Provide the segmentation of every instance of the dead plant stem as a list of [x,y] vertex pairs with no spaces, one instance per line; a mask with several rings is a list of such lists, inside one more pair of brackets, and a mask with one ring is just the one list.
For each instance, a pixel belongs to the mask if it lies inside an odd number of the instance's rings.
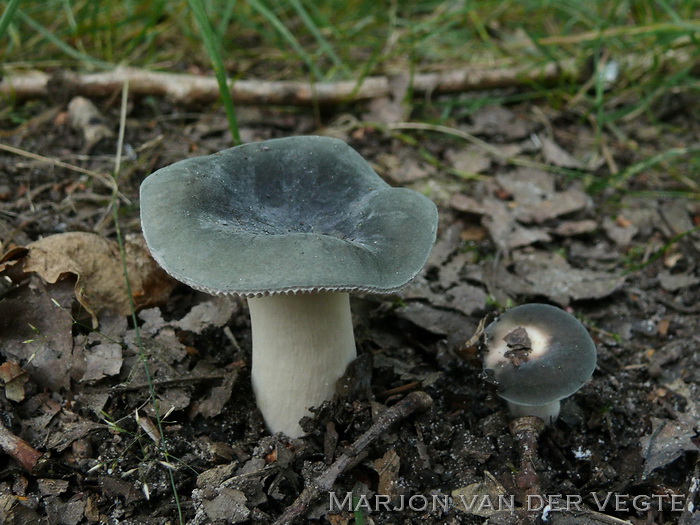
[[387,432],[391,426],[415,413],[428,409],[433,403],[432,399],[426,392],[418,391],[410,394],[392,407],[381,413],[369,429],[363,434],[333,463],[317,478],[306,487],[299,496],[272,525],[286,525],[302,518],[309,505],[324,492],[329,492],[340,475],[353,466],[360,460],[365,449],[378,438]]

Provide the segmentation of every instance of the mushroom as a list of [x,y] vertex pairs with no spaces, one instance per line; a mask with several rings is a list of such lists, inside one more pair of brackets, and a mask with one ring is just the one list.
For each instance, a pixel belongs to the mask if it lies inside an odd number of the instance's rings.
[[493,379],[499,388],[499,395],[507,401],[511,412],[515,416],[537,416],[549,424],[558,417],[561,399],[568,397],[580,389],[590,378],[596,366],[596,347],[584,326],[573,316],[554,306],[543,304],[526,304],[508,310],[485,328],[485,347],[484,372]]
[[191,287],[215,295],[238,294],[248,299],[252,330],[252,382],[257,402],[270,432],[282,432],[294,438],[302,434],[300,419],[334,394],[336,382],[356,355],[349,292],[393,293],[409,282],[424,266],[436,237],[437,211],[433,201],[413,190],[389,187],[356,151],[339,139],[314,136],[300,136],[246,144],[203,157],[187,159],[158,170],[145,179],[141,187],[141,219],[144,236],[155,260],[173,277]]

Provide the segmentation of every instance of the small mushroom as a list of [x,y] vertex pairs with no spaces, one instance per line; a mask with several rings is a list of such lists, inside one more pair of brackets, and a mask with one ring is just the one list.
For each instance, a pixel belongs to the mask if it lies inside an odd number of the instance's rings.
[[252,329],[252,381],[258,405],[270,430],[296,437],[302,434],[300,419],[334,394],[336,382],[356,355],[349,299],[349,292],[393,293],[409,282],[424,266],[436,237],[437,211],[434,202],[413,190],[389,187],[357,152],[340,140],[314,136],[301,136],[241,145],[212,155],[180,161],[148,176],[141,185],[141,217],[144,236],[155,260],[173,277],[194,288],[216,295],[237,294],[248,298]]
[[526,304],[508,310],[485,329],[485,347],[484,372],[496,382],[501,397],[507,400],[511,413],[515,416],[537,416],[549,424],[558,417],[561,399],[568,397],[580,389],[590,378],[596,366],[596,349],[593,341],[585,328],[576,318],[556,307],[544,304]]

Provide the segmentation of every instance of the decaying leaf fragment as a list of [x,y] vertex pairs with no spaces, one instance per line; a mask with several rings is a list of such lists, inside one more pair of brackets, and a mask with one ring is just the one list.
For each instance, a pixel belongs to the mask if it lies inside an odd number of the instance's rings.
[[24,386],[28,380],[28,375],[25,370],[20,367],[16,362],[8,361],[0,365],[0,378],[4,382],[5,392],[7,399],[17,402],[23,401],[25,395]]
[[[561,191],[557,189],[556,179],[552,174],[530,168],[518,168],[512,172],[498,175],[494,179],[477,187],[476,197],[459,194],[453,196],[450,201],[450,206],[458,211],[482,217],[482,224],[498,247],[506,253],[514,249],[538,243],[552,241],[548,232],[553,228],[545,226],[549,221],[589,209],[592,204],[590,198],[579,185],[574,184]],[[583,225],[585,231],[596,225],[589,223],[574,225],[574,231]]]
[[680,422],[652,418],[652,433],[640,439],[644,460],[644,471],[642,475],[646,478],[652,471],[670,464],[686,452],[694,452],[700,449],[691,439],[695,434],[693,426]]
[[510,506],[512,504],[506,490],[490,472],[485,471],[484,481],[471,484],[455,490],[451,493],[456,508],[461,511],[466,513],[488,518],[500,512],[509,511],[513,510]]
[[494,284],[489,291],[501,299],[503,293],[545,297],[562,306],[567,306],[571,301],[602,298],[611,295],[625,283],[625,275],[607,272],[573,268],[561,254],[538,251],[525,254],[516,254],[512,263],[512,273],[505,263],[495,268],[494,273],[489,282]]
[[393,448],[386,452],[382,458],[378,459],[373,462],[373,467],[379,476],[378,493],[392,497],[398,496],[400,461],[400,457]]
[[228,523],[239,523],[247,520],[250,514],[250,510],[246,507],[247,499],[245,493],[239,490],[224,487],[216,488],[216,495],[212,500],[206,499],[203,500],[203,508],[207,516],[213,520],[224,520]]
[[[70,275],[76,276],[75,297],[89,313],[96,328],[99,313],[104,310],[110,310],[126,316],[131,313],[130,300],[127,289],[118,243],[96,234],[84,232],[71,232],[49,236],[23,247],[14,249],[0,258],[0,271],[8,272],[13,280],[22,280],[29,274],[35,273],[49,283],[54,283]],[[173,289],[175,283],[151,258],[142,239],[133,235],[125,242],[126,262],[135,308],[139,309],[164,301]]]
[[72,302],[73,284],[69,279],[53,285],[47,285],[37,278],[10,291],[0,302],[0,352],[4,359],[22,364],[34,383],[54,391],[67,388],[70,384],[70,371],[73,364],[73,342],[72,331],[73,323],[69,311],[65,306]]
[[235,368],[227,372],[221,385],[211,389],[208,397],[196,403],[192,410],[192,417],[197,414],[201,414],[206,418],[210,418],[220,414],[224,406],[230,399],[233,387],[239,375],[239,369]]
[[68,116],[72,127],[77,130],[82,132],[85,143],[85,150],[88,151],[101,140],[105,138],[113,138],[114,132],[106,125],[106,120],[93,102],[86,98],[81,96],[77,96],[72,99],[68,106]]
[[546,161],[551,164],[567,168],[582,168],[583,164],[566,151],[552,139],[548,137],[539,137],[542,144],[542,152]]
[[117,375],[121,368],[123,362],[122,349],[120,345],[115,343],[102,343],[85,350],[85,372],[80,380],[86,382],[99,380],[107,376]]

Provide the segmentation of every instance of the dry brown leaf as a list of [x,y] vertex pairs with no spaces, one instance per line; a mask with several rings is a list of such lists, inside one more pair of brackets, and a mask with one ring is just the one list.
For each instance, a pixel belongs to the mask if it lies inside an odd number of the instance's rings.
[[373,462],[373,467],[379,476],[378,491],[379,494],[386,495],[393,498],[399,494],[399,483],[400,457],[393,448],[386,452],[382,458],[378,459]]
[[119,344],[113,343],[102,343],[85,350],[85,360],[86,362],[85,371],[80,381],[83,382],[97,381],[107,376],[117,375],[120,371],[123,363],[122,348]]
[[686,452],[697,452],[700,448],[692,439],[695,434],[694,426],[681,422],[651,418],[653,428],[652,433],[641,438],[642,455],[644,459],[644,467],[643,478],[647,477],[652,471],[670,464]]
[[67,491],[70,484],[68,480],[63,480],[46,478],[42,478],[37,480],[37,486],[39,490],[42,495],[48,495],[57,496]]
[[475,146],[468,146],[460,150],[448,150],[446,153],[446,160],[451,164],[453,168],[459,171],[471,174],[483,173],[489,169],[491,165],[491,160],[487,153],[482,148]]
[[145,241],[142,235],[126,235],[125,246],[128,273],[131,281],[131,286],[136,308],[138,310],[164,304],[167,300],[177,283],[157,264],[150,254]]
[[591,205],[590,197],[577,185],[573,185],[562,191],[557,191],[555,185],[555,179],[552,174],[532,168],[519,168],[510,173],[496,176],[499,187],[512,196],[512,208],[514,217],[520,222],[541,224],[546,221],[577,211],[583,210]]
[[474,198],[461,193],[457,193],[452,196],[449,203],[451,207],[461,212],[477,215],[483,215],[488,213],[488,209],[480,202]]
[[239,490],[223,487],[214,489],[215,496],[211,499],[204,499],[202,506],[207,517],[213,521],[219,521],[231,524],[240,523],[248,520],[251,511],[246,507],[247,499],[245,493]]
[[[92,317],[94,328],[98,323],[98,314],[104,310],[112,310],[124,316],[131,314],[131,307],[124,276],[120,252],[117,243],[93,233],[79,232],[71,232],[50,236],[29,244],[25,249],[15,249],[0,260],[0,271],[13,265],[11,277],[16,280],[20,261],[22,274],[36,273],[49,283],[55,283],[69,275],[76,276],[75,292],[76,298]],[[169,294],[175,284],[150,256],[141,237],[130,237],[125,244],[128,271],[135,305],[138,309],[163,301]]]
[[77,525],[83,520],[86,503],[85,499],[79,498],[71,499],[65,502],[60,498],[56,496],[49,496],[44,499],[47,517],[49,523],[60,523],[63,525]]
[[17,402],[23,401],[25,396],[24,386],[28,380],[28,376],[25,370],[20,367],[16,362],[8,361],[0,365],[0,379],[2,379],[5,385],[5,394],[8,399]]
[[490,472],[485,471],[484,481],[471,484],[455,490],[451,493],[454,502],[455,508],[466,513],[488,518],[500,512],[505,512],[505,509],[498,509],[497,501],[508,501],[498,498],[507,498],[507,491]]
[[227,373],[221,385],[211,389],[208,397],[200,402],[195,403],[192,408],[191,417],[200,414],[206,418],[210,418],[219,415],[224,406],[230,399],[233,387],[239,375],[239,369],[235,368]]
[[502,106],[486,106],[476,111],[472,116],[473,125],[466,128],[467,132],[494,137],[498,137],[507,141],[522,139],[530,135],[533,129],[533,125],[528,121],[523,118],[512,111]]
[[658,275],[660,284],[665,290],[673,292],[691,287],[700,283],[700,277],[690,274],[685,273],[677,274],[673,274],[666,270],[662,270]]
[[37,278],[36,282],[32,281],[11,291],[0,303],[0,350],[5,358],[23,364],[35,384],[54,391],[70,387],[70,371],[73,365],[73,338],[72,333],[73,321],[70,314],[70,306],[65,307],[72,302],[73,283],[69,280],[53,285],[46,285]]
[[659,225],[667,231],[665,232],[669,237],[682,234],[694,229],[695,225],[688,209],[688,200],[684,199],[672,199],[674,200],[662,201],[659,206],[659,209],[663,222]]
[[507,268],[508,264],[502,264],[494,269],[494,273],[486,282],[491,283],[489,291],[502,302],[513,295],[524,295],[532,297],[543,296],[562,306],[567,306],[571,301],[603,298],[612,294],[625,283],[625,275],[599,271],[574,268],[559,253],[537,252],[517,254],[512,265],[512,273]]
[[488,303],[488,297],[486,293],[482,288],[466,283],[460,283],[444,292],[445,302],[435,306],[442,306],[451,307],[469,316],[485,310]]
[[598,228],[598,224],[595,220],[589,219],[583,219],[585,220],[565,221],[560,222],[551,232],[559,236],[568,237],[592,233]]
[[602,226],[607,236],[616,243],[617,246],[624,247],[628,246],[639,231],[635,225],[630,223],[625,224],[610,217],[605,217],[602,222]]
[[124,504],[128,505],[133,502],[143,500],[145,497],[143,492],[136,487],[135,483],[122,480],[112,476],[104,475],[98,476],[98,483],[100,487],[105,494],[113,499],[120,497],[124,499]]
[[378,169],[383,178],[395,184],[404,185],[429,177],[435,174],[435,167],[427,163],[418,157],[409,150],[400,150],[397,154],[387,153],[380,153],[377,157]]
[[206,329],[213,326],[218,328],[222,327],[226,324],[237,309],[237,303],[233,301],[230,297],[215,297],[196,305],[180,320],[172,323],[175,327],[195,333],[200,334]]
[[[61,421],[60,425],[57,429],[53,424],[50,428],[44,428],[40,435],[45,436],[44,441],[46,448],[61,453],[67,450],[73,443],[84,438],[94,431],[103,428],[103,425],[71,414],[76,419],[73,421]],[[57,413],[61,411],[61,406],[53,415],[52,419],[47,418],[52,414],[46,414],[47,423],[55,418]]]
[[467,317],[460,313],[450,310],[438,308],[416,301],[412,301],[407,304],[397,309],[396,314],[399,318],[405,320],[422,329],[437,336],[442,336],[446,337],[448,345],[462,345],[470,336],[474,330],[474,326]]
[[158,396],[159,408],[162,414],[185,409],[190,405],[192,397],[191,389],[186,387],[167,387]]
[[552,240],[547,232],[542,229],[536,228],[528,228],[520,224],[516,219],[512,209],[505,202],[489,197],[482,202],[487,211],[485,216],[482,219],[482,223],[487,229],[492,239],[500,249],[507,253],[512,249],[533,244],[539,242],[548,242]]
[[[584,210],[591,205],[590,199],[582,189],[574,185],[562,191],[557,191],[554,176],[541,170],[529,168],[518,168],[512,172],[498,175],[491,181],[480,184],[475,197],[457,193],[450,198],[450,206],[461,212],[481,216],[481,223],[499,249],[506,253],[514,249],[540,242],[552,241],[549,233],[553,229],[536,226],[561,216]],[[581,223],[572,226],[573,235],[578,227],[588,231],[595,223]]]
[[581,168],[583,164],[558,145],[555,141],[547,137],[540,137],[542,144],[542,152],[545,159],[548,163],[565,168]]

